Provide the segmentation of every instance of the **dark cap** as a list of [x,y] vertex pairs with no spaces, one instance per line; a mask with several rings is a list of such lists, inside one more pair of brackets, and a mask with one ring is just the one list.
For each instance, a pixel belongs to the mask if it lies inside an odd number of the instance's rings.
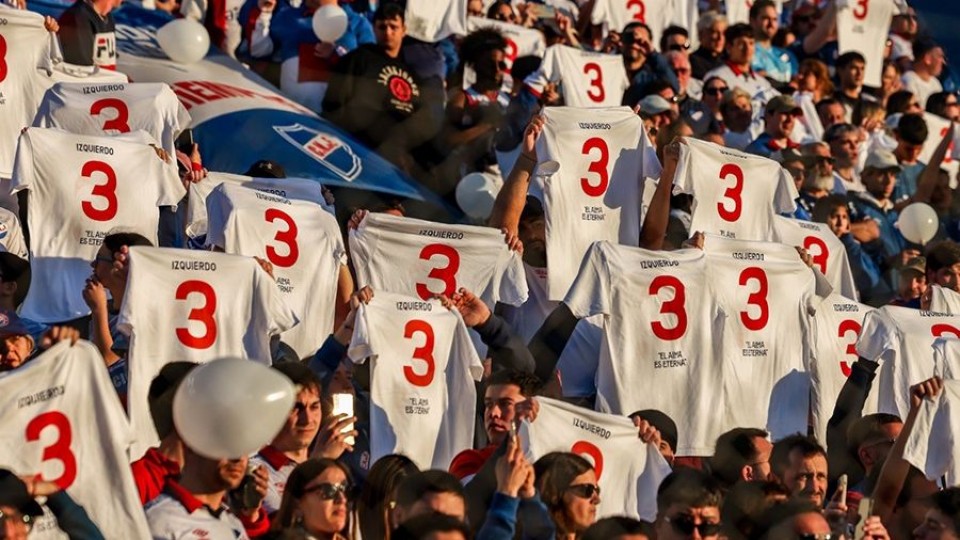
[[922,256],[918,256],[912,258],[908,260],[901,270],[901,272],[905,272],[909,270],[917,272],[922,276],[926,275],[926,258]]
[[802,115],[803,113],[802,109],[798,106],[793,98],[789,95],[781,94],[773,98],[766,104],[765,111],[768,113],[792,113],[796,115]]
[[793,162],[801,162],[807,167],[813,167],[819,161],[817,156],[806,155],[793,148],[785,148],[785,149],[775,152],[770,157],[782,165]]
[[15,335],[31,335],[30,329],[19,316],[17,313],[11,310],[0,310],[0,337]]
[[629,416],[632,418],[637,417],[648,422],[660,432],[662,439],[668,443],[673,451],[676,452],[678,441],[678,431],[675,423],[668,415],[658,410],[650,409],[635,412]]
[[18,285],[14,298],[15,305],[18,306],[23,302],[29,289],[31,281],[31,270],[30,263],[26,260],[12,253],[4,251],[0,251],[0,282],[14,282]]
[[243,175],[258,178],[286,178],[286,174],[284,168],[277,162],[270,160],[259,160],[251,166],[247,172]]
[[0,469],[0,505],[15,508],[24,515],[37,516],[43,515],[43,508],[29,495],[25,483],[18,477],[10,471],[5,469]]

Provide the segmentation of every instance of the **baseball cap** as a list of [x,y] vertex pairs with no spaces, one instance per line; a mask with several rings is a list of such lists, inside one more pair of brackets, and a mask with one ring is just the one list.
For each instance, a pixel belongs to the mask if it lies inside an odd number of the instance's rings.
[[771,99],[766,105],[765,110],[769,113],[792,113],[797,115],[801,115],[803,114],[802,110],[791,96],[782,94]]
[[630,417],[637,417],[648,422],[661,433],[661,438],[669,444],[672,450],[676,451],[678,442],[678,432],[676,424],[667,414],[655,409],[647,409],[632,413]]
[[661,96],[656,94],[651,94],[640,100],[639,104],[641,114],[648,116],[652,116],[670,111],[672,108],[670,102]]
[[881,170],[886,170],[895,169],[898,173],[901,169],[901,168],[896,158],[892,152],[881,149],[876,149],[871,151],[866,160],[864,170],[870,169]]
[[0,337],[4,337],[12,335],[31,335],[30,329],[20,317],[17,313],[11,310],[0,310]]
[[782,165],[792,162],[800,162],[809,167],[815,165],[818,160],[816,156],[806,155],[794,148],[787,148],[774,152],[770,157]]
[[903,272],[910,270],[920,273],[922,275],[926,275],[926,258],[922,256],[917,256],[909,259],[902,269]]
[[243,175],[258,178],[285,178],[286,176],[285,170],[280,164],[275,161],[269,160],[259,160],[250,167]]
[[43,515],[43,509],[29,494],[26,486],[24,482],[12,472],[6,469],[0,469],[0,505],[15,508],[23,514],[31,516],[38,516]]

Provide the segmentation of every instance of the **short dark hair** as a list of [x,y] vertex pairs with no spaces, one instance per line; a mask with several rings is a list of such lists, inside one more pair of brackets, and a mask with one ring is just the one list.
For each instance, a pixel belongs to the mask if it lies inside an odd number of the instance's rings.
[[557,527],[557,535],[572,532],[567,530],[566,521],[564,517],[565,509],[563,498],[575,478],[589,471],[595,469],[589,461],[577,454],[566,452],[550,452],[541,457],[534,463],[535,481],[542,500]]
[[666,48],[667,40],[672,36],[677,35],[681,35],[689,39],[689,34],[686,28],[676,25],[671,25],[664,29],[660,39],[659,46],[661,52],[666,52]]
[[530,373],[518,370],[508,369],[504,369],[493,373],[486,381],[486,387],[501,385],[515,385],[519,387],[522,395],[526,397],[531,397],[535,395],[542,382],[534,375]]
[[927,264],[926,268],[928,272],[936,272],[942,269],[950,267],[960,262],[960,244],[951,240],[945,240],[935,244],[928,249],[926,254]]
[[173,399],[177,389],[187,374],[199,365],[193,362],[180,361],[169,363],[163,366],[158,374],[151,382],[148,392],[148,404],[151,416],[158,435],[162,439],[174,431],[173,410]]
[[470,528],[461,520],[449,515],[438,512],[433,512],[417,516],[406,521],[397,528],[391,535],[392,540],[421,540],[431,534],[438,532],[460,532],[466,540],[472,539]]
[[913,145],[922,145],[927,139],[929,132],[926,122],[920,114],[904,114],[900,119],[896,128],[896,133],[903,141]]
[[941,46],[929,37],[922,37],[915,40],[912,45],[912,50],[914,59],[918,60],[931,51]]
[[765,9],[771,7],[776,8],[777,7],[773,0],[758,0],[754,2],[749,11],[749,19],[751,20],[757,17],[762,9]]
[[153,243],[143,235],[132,232],[121,232],[106,235],[103,240],[103,244],[112,254],[118,252],[124,246],[132,247],[137,246],[153,247]]
[[276,161],[263,159],[256,162],[250,166],[243,175],[258,178],[286,178],[286,173],[284,167]]
[[825,107],[830,106],[841,103],[839,100],[833,97],[826,97],[815,103],[815,106],[819,112],[821,107]]
[[955,532],[960,532],[960,487],[951,487],[937,492],[930,498],[934,508],[949,517],[952,521]]
[[18,307],[22,304],[29,290],[32,277],[30,261],[9,252],[4,251],[0,253],[0,282],[15,282],[17,287],[13,297],[14,306]]
[[860,447],[865,444],[877,441],[886,437],[883,431],[883,426],[893,423],[902,423],[901,418],[897,415],[886,413],[869,414],[855,420],[847,429],[847,448],[851,456],[859,460],[857,455]]
[[929,95],[928,97],[925,108],[927,112],[946,118],[946,102],[948,97],[956,94],[953,92],[939,92]]
[[889,96],[887,101],[886,112],[888,116],[894,114],[906,112],[914,96],[913,92],[906,90],[900,90],[893,93]]
[[832,126],[826,130],[823,136],[823,140],[828,143],[848,133],[859,133],[859,128],[849,123],[839,123]]
[[768,434],[765,430],[757,428],[735,428],[720,435],[716,442],[714,455],[709,460],[711,470],[716,478],[720,480],[727,487],[733,486],[739,479],[742,468],[754,462],[758,455],[757,447],[754,443],[755,438],[767,438]]
[[716,479],[706,473],[699,470],[688,468],[680,468],[669,474],[660,485],[657,492],[657,502],[658,512],[663,513],[672,505],[677,504],[692,507],[712,507],[721,508],[723,500],[722,489]]
[[790,454],[795,451],[799,451],[802,457],[811,457],[817,455],[821,455],[826,459],[827,455],[826,451],[814,438],[797,433],[786,437],[774,443],[770,464],[772,472],[779,478],[783,479],[783,473],[789,465],[790,459]]
[[831,194],[818,200],[813,208],[811,217],[813,222],[826,223],[831,213],[838,207],[848,207],[849,201],[845,195],[837,194]]
[[788,520],[792,521],[795,517],[803,514],[814,513],[820,514],[821,510],[816,504],[809,500],[803,499],[788,499],[788,500],[774,505],[768,508],[760,517],[759,527],[750,538],[761,538],[767,540],[779,540],[780,536],[775,535],[777,527]]
[[472,32],[465,36],[461,42],[459,47],[460,57],[464,63],[476,63],[483,55],[496,50],[505,50],[508,45],[507,40],[501,32],[493,28],[481,28]]
[[658,94],[664,90],[668,88],[673,89],[672,84],[668,80],[664,79],[655,79],[645,85],[643,89],[643,97],[646,97],[648,95]]
[[389,20],[398,18],[405,23],[405,9],[400,3],[393,1],[388,1],[379,5],[374,14],[373,18],[373,22],[384,20]]
[[452,493],[465,501],[465,493],[463,487],[456,477],[445,471],[433,469],[414,473],[404,478],[397,488],[396,501],[398,506],[409,507],[413,505],[427,494]]
[[866,61],[865,57],[860,53],[856,51],[850,51],[840,55],[837,59],[834,66],[838,69],[843,69],[849,66],[852,62],[857,61],[863,63],[867,62]]
[[754,33],[752,27],[746,23],[738,23],[730,26],[725,30],[724,34],[726,46],[730,46],[733,42],[735,40],[742,37],[753,37]]
[[760,525],[761,517],[770,508],[775,504],[773,497],[780,497],[787,498],[790,492],[778,482],[772,481],[738,483],[726,493],[721,510],[721,520],[724,531],[731,540],[744,540],[755,537],[754,533]]
[[315,373],[304,363],[297,361],[287,361],[274,364],[272,368],[281,373],[291,380],[294,384],[303,388],[307,388],[315,390],[320,395],[322,395],[322,383]]
[[615,516],[603,518],[597,521],[584,532],[580,538],[582,540],[608,540],[619,535],[644,535],[649,538],[653,538],[654,532],[653,528],[650,524],[625,516]]

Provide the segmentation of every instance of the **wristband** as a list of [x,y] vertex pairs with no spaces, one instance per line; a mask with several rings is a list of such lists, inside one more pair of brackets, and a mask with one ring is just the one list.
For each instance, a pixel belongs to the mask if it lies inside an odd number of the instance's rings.
[[199,162],[191,162],[191,169],[196,172],[202,172],[203,168],[202,164]]

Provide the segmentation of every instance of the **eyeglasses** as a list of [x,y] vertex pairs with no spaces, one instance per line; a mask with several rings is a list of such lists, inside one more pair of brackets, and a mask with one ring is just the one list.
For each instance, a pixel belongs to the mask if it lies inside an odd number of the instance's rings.
[[573,484],[566,489],[576,496],[585,499],[592,499],[594,495],[599,496],[601,491],[599,486],[594,484]]
[[689,42],[683,43],[675,43],[668,46],[668,51],[680,51],[689,50],[691,46]]
[[712,523],[704,522],[696,524],[692,516],[683,514],[674,517],[666,517],[665,520],[670,523],[674,530],[683,535],[691,535],[696,529],[702,537],[707,537],[719,534],[721,527],[720,523]]
[[835,536],[830,533],[819,533],[817,534],[809,533],[807,534],[799,534],[798,536],[799,540],[834,540]]
[[339,494],[346,498],[350,488],[346,483],[335,484],[329,483],[322,483],[304,490],[304,495],[317,492],[321,500],[335,500]]
[[29,515],[25,515],[15,511],[14,513],[8,514],[0,510],[0,539],[6,538],[4,531],[5,526],[7,522],[12,522],[13,526],[15,527],[20,524],[23,526],[28,533],[32,530],[33,524],[33,517]]
[[705,87],[702,92],[706,95],[721,95],[729,89],[726,87]]

